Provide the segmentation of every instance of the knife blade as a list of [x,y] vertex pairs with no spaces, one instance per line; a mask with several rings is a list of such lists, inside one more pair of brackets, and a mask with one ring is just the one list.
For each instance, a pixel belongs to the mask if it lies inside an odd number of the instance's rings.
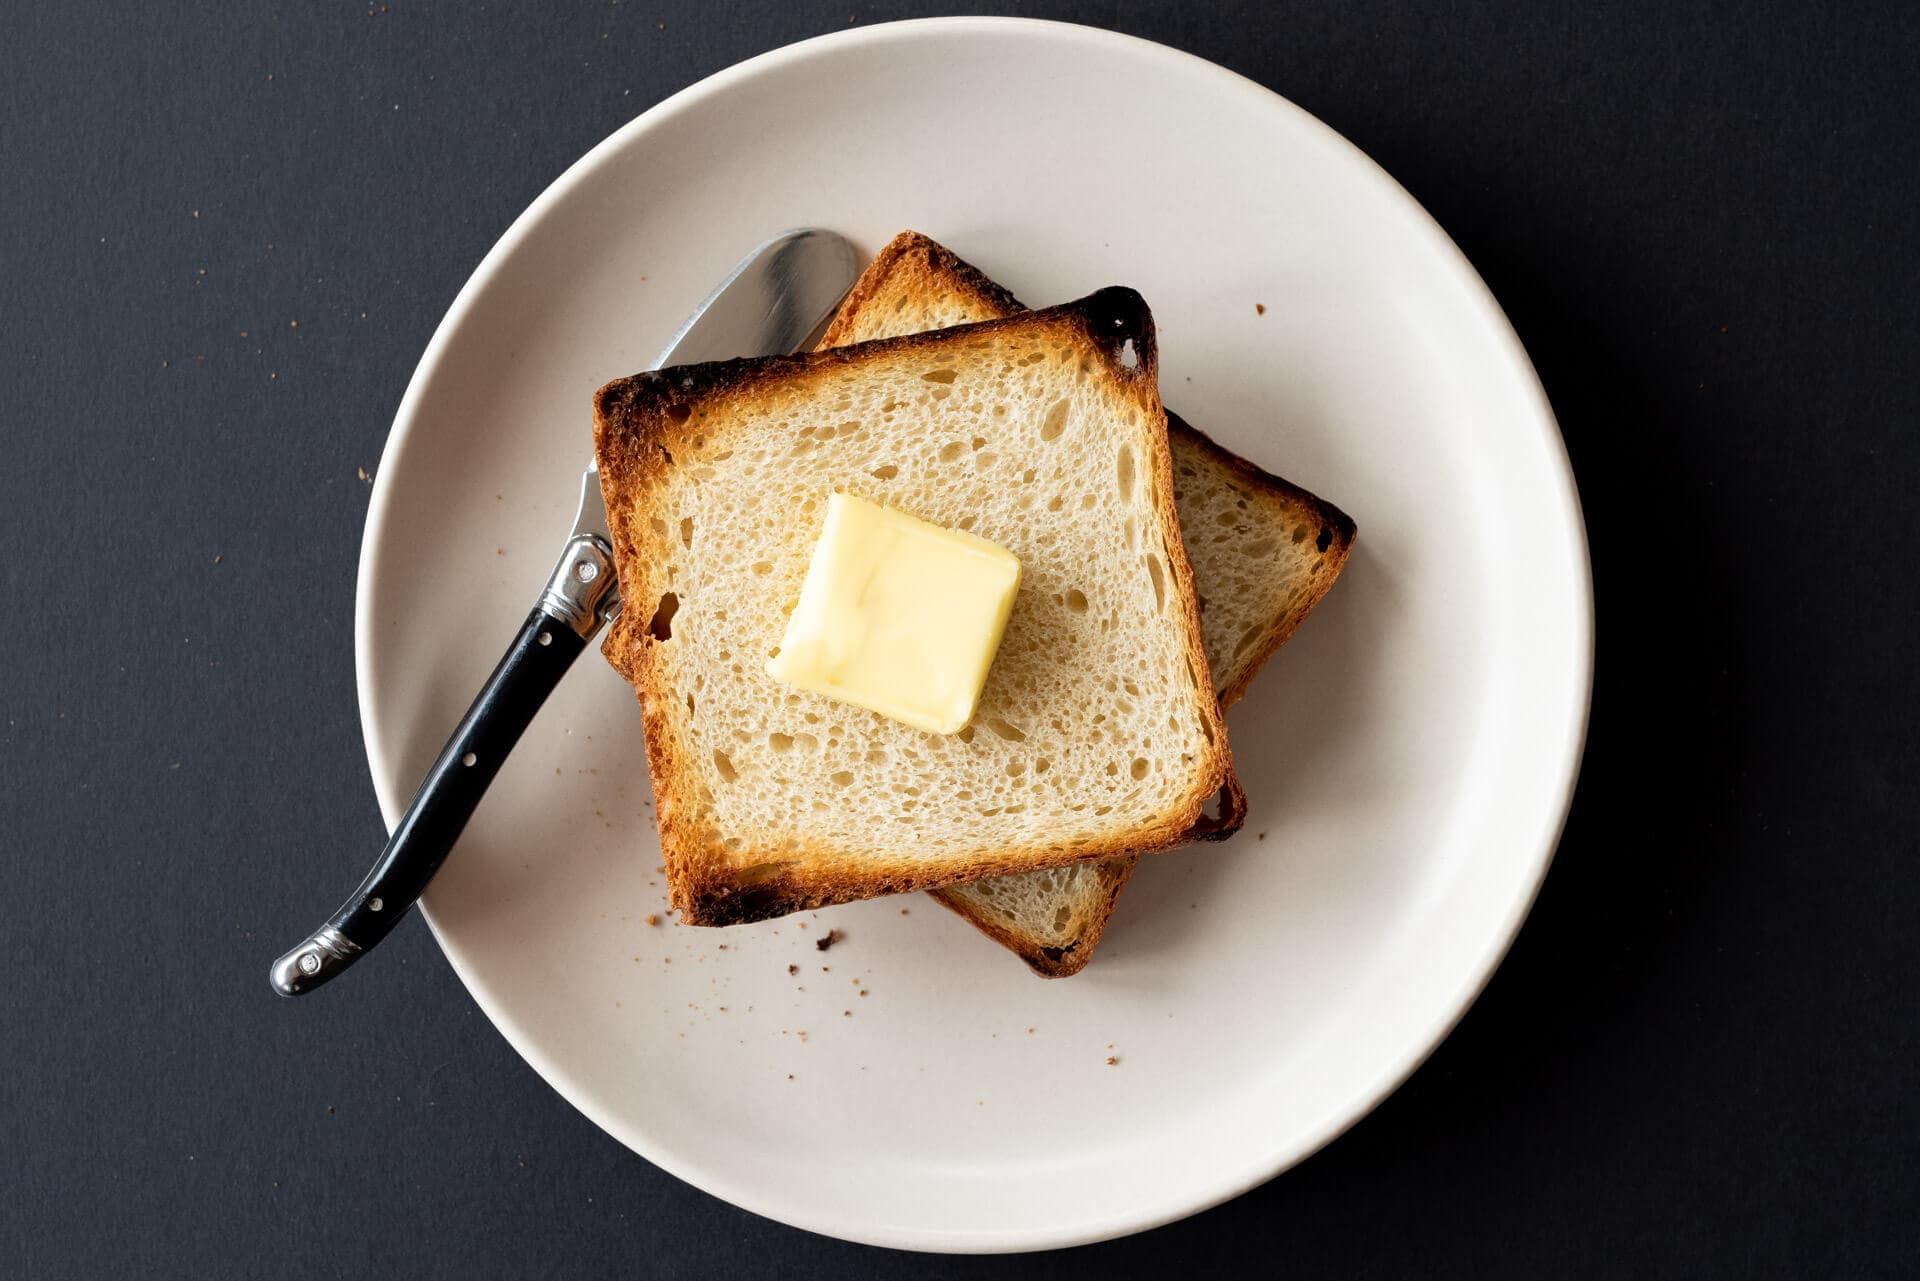
[[[595,463],[588,461],[574,523],[552,573],[522,627],[423,780],[374,867],[324,925],[273,963],[269,978],[276,992],[289,997],[306,993],[339,975],[387,935],[430,883],[521,734],[587,643],[619,610],[618,582],[604,502]],[[747,255],[694,311],[661,353],[653,368],[789,351],[806,346],[829,319],[857,275],[859,264],[853,245],[832,231],[807,227],[772,238]]]

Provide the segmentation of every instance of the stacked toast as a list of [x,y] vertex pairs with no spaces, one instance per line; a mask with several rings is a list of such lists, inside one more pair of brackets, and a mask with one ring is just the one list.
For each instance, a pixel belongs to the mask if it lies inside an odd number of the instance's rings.
[[[1231,835],[1245,818],[1246,798],[1234,774],[1224,712],[1333,585],[1355,537],[1353,522],[1334,506],[1222,448],[1159,404],[1156,332],[1145,300],[1125,288],[1030,312],[998,285],[927,237],[907,231],[888,243],[856,283],[814,352],[669,369],[615,381],[596,395],[595,446],[626,606],[603,651],[639,694],[670,896],[683,923],[724,926],[885,894],[925,889],[1046,977],[1070,976],[1086,965],[1140,856]],[[767,669],[795,606],[833,493],[857,498],[996,543],[1019,559],[1019,588],[969,721],[945,735],[776,681]]]

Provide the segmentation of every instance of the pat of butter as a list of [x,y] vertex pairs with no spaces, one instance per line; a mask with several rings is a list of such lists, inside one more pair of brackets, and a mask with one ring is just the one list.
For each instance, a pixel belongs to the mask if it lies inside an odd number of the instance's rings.
[[961,730],[970,718],[1008,620],[1020,578],[1019,560],[997,544],[965,532],[948,530],[894,510],[839,493],[830,495],[823,529],[777,653],[765,669],[775,680],[886,715],[917,728],[945,734]]

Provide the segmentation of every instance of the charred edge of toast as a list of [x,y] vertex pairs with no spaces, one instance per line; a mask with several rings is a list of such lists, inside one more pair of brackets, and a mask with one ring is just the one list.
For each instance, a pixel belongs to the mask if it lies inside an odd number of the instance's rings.
[[[694,852],[691,857],[667,860],[670,897],[683,925],[718,927],[746,924],[849,902],[925,890],[936,896],[957,884],[1082,862],[1093,864],[1105,880],[1110,874],[1109,865],[1138,858],[1120,847],[1090,849],[1077,858],[1038,867],[996,865],[974,861],[956,876],[951,863],[874,878],[840,879],[829,872],[793,875],[778,871],[744,885],[735,866],[716,868]],[[1176,833],[1150,845],[1149,852],[1173,848],[1189,840],[1187,833]]]
[[852,287],[815,349],[820,350],[840,346],[859,313],[897,271],[908,270],[939,279],[943,288],[971,293],[977,301],[1003,319],[1028,309],[1002,286],[934,240],[916,231],[908,230],[898,234],[882,248]]
[[[742,358],[680,366],[637,374],[609,382],[595,393],[597,447],[605,431],[645,429],[653,425],[639,422],[643,402],[657,403],[668,420],[685,421],[676,409],[690,409],[693,401],[726,394],[752,383],[802,375],[824,364],[851,364],[888,352],[924,347],[936,339],[943,341],[961,331],[986,333],[1041,321],[1071,323],[1107,359],[1116,382],[1147,385],[1157,387],[1157,348],[1150,310],[1139,293],[1125,286],[1109,286],[1076,301],[1036,311],[1022,311],[994,320],[794,354]],[[657,438],[649,443],[664,448]]]
[[1190,838],[1197,841],[1219,841],[1232,837],[1244,824],[1248,809],[1247,797],[1235,773],[1229,770],[1221,788],[1213,800],[1219,813],[1209,817],[1203,809],[1201,817],[1189,831]]
[[1110,920],[1117,899],[1140,861],[1139,854],[1113,856],[1096,864],[1101,881],[1101,902],[1092,914],[1087,930],[1078,938],[1064,946],[1043,945],[976,910],[953,893],[953,887],[933,891],[930,896],[985,935],[1018,956],[1036,974],[1044,978],[1070,977],[1086,967]]

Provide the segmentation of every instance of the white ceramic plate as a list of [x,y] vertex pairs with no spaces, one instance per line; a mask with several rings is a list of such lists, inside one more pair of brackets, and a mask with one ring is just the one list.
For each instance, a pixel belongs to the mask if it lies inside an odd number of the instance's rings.
[[[639,1154],[703,1189],[762,1215],[842,1238],[929,1250],[992,1251],[1067,1245],[1141,1230],[1232,1197],[1307,1155],[1363,1115],[1428,1055],[1480,989],[1517,930],[1555,848],[1583,742],[1591,672],[1591,579],[1563,442],[1524,352],[1476,274],[1412,199],[1353,147],[1287,101],[1220,68],[1165,48],[1085,28],[969,18],[861,29],[783,49],[713,76],[639,117],[569,170],[507,232],[454,303],[407,390],[378,475],[360,568],[357,628],[360,704],[372,774],[389,823],[529,607],[571,518],[596,386],[640,368],[738,257],[770,233],[806,223],[838,228],[870,251],[903,226],[931,233],[1036,305],[1126,282],[1150,300],[1159,326],[1165,400],[1224,444],[1336,501],[1358,520],[1358,545],[1336,589],[1229,718],[1252,817],[1235,841],[1149,859],[1125,894],[1095,962],[1078,978],[1046,983],[921,895],[722,932],[646,923],[665,908],[637,710],[625,685],[589,653],[523,740],[425,902],[449,961],[508,1041],[568,1100]],[[832,924],[845,938],[827,954],[814,945]]]

